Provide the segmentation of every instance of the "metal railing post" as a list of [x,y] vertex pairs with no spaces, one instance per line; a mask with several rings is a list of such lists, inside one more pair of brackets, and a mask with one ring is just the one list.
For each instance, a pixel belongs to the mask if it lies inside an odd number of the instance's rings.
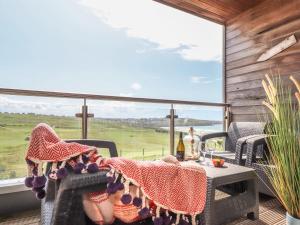
[[173,155],[174,155],[174,151],[175,137],[175,124],[174,115],[175,113],[173,108],[173,104],[171,105],[170,114],[170,154]]
[[145,160],[144,156],[145,158],[145,149],[143,147],[142,152],[142,158],[143,162]]
[[88,126],[87,128],[88,124],[87,126],[88,120],[88,106],[86,104],[86,99],[84,99],[84,105],[82,107],[82,139],[87,139],[87,132]]
[[226,106],[225,109],[225,114],[224,121],[225,127],[225,131],[227,131],[231,121],[231,119],[230,106]]
[[170,141],[170,154],[173,155],[175,154],[175,150],[174,152],[175,146],[174,148],[175,144],[175,118],[179,118],[177,117],[179,116],[175,115],[175,111],[173,107],[173,104],[171,104],[170,114],[166,117],[170,119],[169,125]]
[[81,113],[77,113],[76,116],[77,117],[83,118],[82,119],[82,125],[81,129],[82,131],[82,139],[87,139],[88,135],[88,118],[90,117],[94,117],[94,115],[93,114],[89,114],[88,111],[88,106],[86,104],[86,98],[84,98],[84,103],[82,107],[82,111]]

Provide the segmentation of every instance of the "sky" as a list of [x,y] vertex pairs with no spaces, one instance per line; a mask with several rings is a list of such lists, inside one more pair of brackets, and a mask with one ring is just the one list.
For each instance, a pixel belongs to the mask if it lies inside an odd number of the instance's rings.
[[[175,99],[216,102],[222,102],[222,26],[213,23],[178,10],[150,0],[36,0],[0,0],[0,87],[84,93],[123,96]],[[77,100],[52,99],[0,95],[0,111],[25,112],[33,111],[37,113],[73,115],[82,102]],[[147,105],[135,103],[105,102],[90,101],[89,104],[99,117],[135,117],[164,115],[169,110],[169,105]],[[186,110],[191,110],[190,115],[196,115],[204,119],[216,119],[220,117],[220,111],[214,108],[180,106],[176,107],[183,114],[189,114]]]

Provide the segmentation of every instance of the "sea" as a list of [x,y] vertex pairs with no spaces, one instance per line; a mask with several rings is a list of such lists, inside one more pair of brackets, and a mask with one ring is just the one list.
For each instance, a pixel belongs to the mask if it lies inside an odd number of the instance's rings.
[[[215,125],[205,126],[192,126],[194,129],[196,134],[207,133],[214,132],[223,131],[223,124],[213,124]],[[188,132],[191,126],[175,126],[175,131],[182,132]],[[161,129],[169,130],[169,127],[161,127]]]

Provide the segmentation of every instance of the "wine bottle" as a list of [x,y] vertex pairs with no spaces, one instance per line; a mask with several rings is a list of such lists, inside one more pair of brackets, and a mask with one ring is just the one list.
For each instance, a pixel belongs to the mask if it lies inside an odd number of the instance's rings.
[[183,134],[184,133],[180,132],[179,140],[176,151],[176,157],[178,161],[183,161],[185,156],[185,147],[183,141]]

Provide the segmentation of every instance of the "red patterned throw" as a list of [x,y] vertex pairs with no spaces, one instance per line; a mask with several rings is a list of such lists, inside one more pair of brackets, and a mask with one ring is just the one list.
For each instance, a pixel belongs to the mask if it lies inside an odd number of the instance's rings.
[[[53,129],[47,124],[41,123],[36,126],[32,131],[30,139],[30,143],[28,149],[27,148],[26,160],[28,167],[28,172],[27,176],[25,180],[25,185],[31,188],[36,193],[36,197],[40,199],[44,198],[46,193],[44,189],[47,179],[43,172],[43,164],[47,162],[52,162],[51,172],[49,175],[50,178],[55,179],[61,179],[67,176],[67,171],[65,168],[67,161],[72,161],[72,158],[95,152],[97,150],[93,147],[83,145],[76,143],[67,143],[61,140],[57,135]],[[79,167],[81,165],[83,170],[86,166],[82,163],[78,163]],[[93,164],[91,163],[90,167],[93,167]]]
[[111,167],[112,171],[110,172],[111,176],[117,177],[117,175],[113,175],[113,173],[117,174],[121,174],[124,179],[123,182],[125,185],[125,195],[126,193],[126,185],[130,183],[135,185],[141,189],[141,190],[148,199],[153,201],[157,206],[179,214],[184,214],[195,215],[202,212],[205,204],[206,196],[206,177],[205,170],[200,168],[193,168],[185,166],[180,166],[162,161],[139,161],[122,158],[112,158],[110,159],[105,159],[102,163]]
[[[119,191],[123,191],[121,201],[123,205],[135,206],[141,219],[153,214],[153,220],[155,225],[170,224],[196,224],[196,215],[202,213],[205,205],[206,197],[206,177],[205,170],[200,167],[194,168],[182,165],[177,165],[158,160],[159,161],[139,161],[122,158],[116,158],[104,159],[96,155],[96,148],[74,143],[66,143],[59,138],[51,127],[45,124],[40,124],[33,129],[27,154],[26,159],[28,166],[28,176],[25,181],[25,185],[32,188],[35,191],[38,198],[43,198],[46,194],[44,190],[46,179],[42,166],[44,162],[53,162],[49,179],[62,179],[68,174],[65,165],[68,164],[72,167],[75,173],[89,172],[91,173],[96,172],[102,168],[111,168],[107,174],[108,178],[107,189],[105,195],[112,195]],[[131,185],[135,185],[138,191],[136,195],[132,196],[129,190]],[[149,207],[149,202],[155,205],[155,208]],[[164,217],[160,215],[163,210]],[[174,217],[169,216],[169,211]],[[151,212],[154,208],[156,212]]]
[[67,143],[61,140],[50,126],[42,123],[35,127],[32,132],[31,135],[29,147],[27,152],[26,159],[30,159],[32,161],[36,163],[45,162],[61,162],[70,159],[70,158],[81,154],[91,150],[91,147],[83,145],[76,143]]

